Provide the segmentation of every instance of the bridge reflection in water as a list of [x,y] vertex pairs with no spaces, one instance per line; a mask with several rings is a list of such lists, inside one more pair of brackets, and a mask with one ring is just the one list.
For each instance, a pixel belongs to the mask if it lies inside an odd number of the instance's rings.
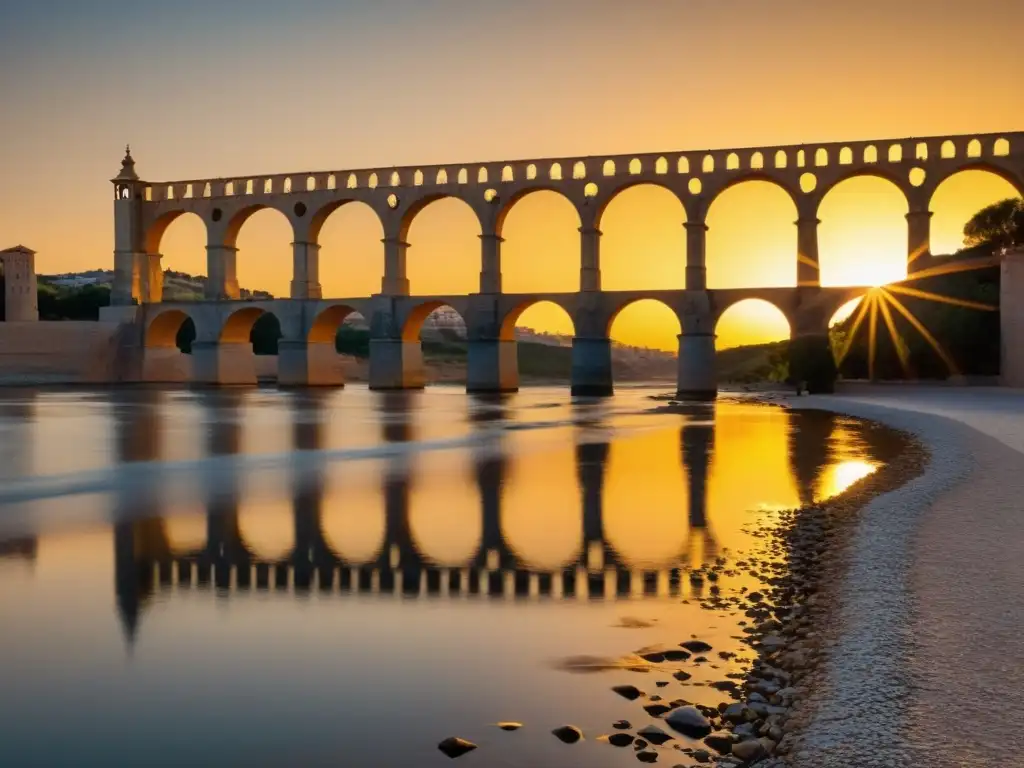
[[[628,425],[641,431],[612,436],[606,412],[571,405],[569,434],[576,478],[569,480],[552,451],[516,452],[508,444],[518,438],[502,400],[476,403],[469,416],[469,436],[481,437],[467,448],[472,480],[416,470],[444,451],[413,455],[397,449],[377,463],[344,462],[363,478],[379,476],[379,487],[370,495],[329,488],[338,468],[324,452],[328,401],[313,393],[293,396],[287,508],[271,507],[258,519],[271,522],[273,538],[253,534],[243,474],[211,463],[203,478],[202,531],[192,530],[200,516],[182,517],[161,509],[161,491],[124,493],[114,532],[117,603],[128,635],[134,637],[142,607],[158,593],[206,587],[224,595],[256,589],[301,594],[338,592],[380,595],[603,600],[688,594],[697,589],[687,578],[687,568],[714,560],[722,551],[713,522],[722,515],[734,541],[743,516],[755,506],[792,506],[833,495],[883,461],[884,448],[863,439],[857,426],[824,412],[800,414],[750,405],[702,404],[683,407],[676,416],[633,416]],[[205,454],[211,457],[242,454],[245,419],[239,409],[244,395],[222,392],[206,395]],[[161,409],[154,402],[118,418],[118,459],[124,463],[159,460]],[[392,393],[379,398],[381,440],[398,448],[417,439],[409,393]],[[461,508],[465,493],[475,496],[473,516],[444,520],[447,510]],[[669,516],[646,517],[644,510],[655,504],[670,508]],[[775,437],[770,446],[756,436],[768,426]],[[358,541],[350,546],[345,540],[346,522]],[[579,521],[575,533],[564,531],[566,519]],[[548,483],[547,472],[561,473],[561,483]],[[384,511],[370,508],[365,499],[376,499]]]

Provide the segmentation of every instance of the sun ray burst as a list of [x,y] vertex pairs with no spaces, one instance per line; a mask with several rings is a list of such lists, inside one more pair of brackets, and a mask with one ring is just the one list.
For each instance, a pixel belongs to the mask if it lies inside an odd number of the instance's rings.
[[986,311],[998,311],[999,307],[994,305],[951,297],[897,284],[886,285],[887,290],[899,294],[972,309],[976,309]]
[[840,352],[837,362],[837,366],[842,364],[850,350],[855,339],[858,331],[868,311],[869,306],[873,299],[871,294],[867,294],[861,301],[856,310],[857,313],[855,317],[849,333]]
[[938,341],[919,320],[915,317],[911,311],[902,304],[899,299],[887,291],[883,289],[887,298],[895,309],[908,320],[911,324],[922,336],[936,352],[946,364],[949,369],[951,374],[958,374],[958,369],[955,362]]
[[905,378],[910,378],[909,350],[902,336],[897,329],[889,308],[889,295],[885,292],[881,292],[880,295],[882,300],[878,303],[885,323],[897,353],[901,368]]
[[914,281],[926,278],[988,268],[999,265],[999,259],[994,257],[983,257],[981,258],[960,261],[928,267],[920,270],[916,270],[907,276],[906,281]]

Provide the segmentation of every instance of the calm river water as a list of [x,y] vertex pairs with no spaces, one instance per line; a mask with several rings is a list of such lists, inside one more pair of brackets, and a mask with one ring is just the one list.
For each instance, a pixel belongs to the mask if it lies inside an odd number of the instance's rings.
[[[613,684],[672,680],[671,695],[714,705],[722,694],[703,685],[743,665],[737,617],[699,607],[686,571],[723,556],[736,558],[755,543],[748,528],[769,521],[777,511],[836,494],[890,458],[892,434],[835,416],[732,401],[656,413],[655,389],[629,389],[606,401],[574,401],[562,389],[529,389],[501,401],[473,400],[454,387],[383,395],[354,386],[330,392],[136,390],[0,392],[0,765],[440,766],[452,764],[435,746],[446,736],[462,736],[481,746],[456,764],[486,766],[622,766],[638,764],[630,751],[597,740],[621,717],[639,727],[654,720],[609,690]],[[570,670],[580,656],[616,658],[650,644],[674,644],[695,636],[741,657],[692,670],[694,680],[683,685],[657,669],[644,676],[623,669],[586,674]],[[568,722],[584,729],[586,740],[570,747],[549,731]],[[502,719],[525,723],[516,733],[494,727]],[[750,586],[739,577],[722,589]]]

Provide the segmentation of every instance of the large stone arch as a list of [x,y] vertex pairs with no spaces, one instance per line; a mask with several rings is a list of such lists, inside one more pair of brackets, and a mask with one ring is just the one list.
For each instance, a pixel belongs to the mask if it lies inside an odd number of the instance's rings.
[[322,512],[319,523],[319,534],[327,552],[340,562],[350,566],[361,566],[374,564],[379,561],[385,548],[387,536],[385,511],[382,499],[380,504],[374,505],[358,506],[350,504],[329,504]]
[[707,203],[704,207],[705,219],[715,203],[724,193],[738,186],[752,182],[764,182],[778,187],[788,195],[797,211],[800,210],[802,197],[798,190],[791,186],[781,175],[775,174],[767,170],[758,170],[745,172],[725,178],[722,182],[705,191]]
[[297,229],[295,218],[282,208],[275,205],[262,203],[255,203],[240,207],[231,212],[225,211],[223,217],[224,224],[219,245],[227,246],[232,248],[237,247],[237,238],[243,226],[253,215],[263,210],[272,210],[282,215],[289,224],[292,231],[293,241],[301,241],[300,234]]
[[980,171],[990,173],[1001,178],[1014,187],[1018,194],[1024,198],[1024,176],[1018,174],[1000,164],[979,159],[979,160],[962,164],[927,179],[924,186],[929,210],[936,192],[945,182],[962,173],[972,171]]
[[576,212],[579,226],[583,226],[585,218],[580,206],[567,191],[564,185],[551,181],[538,181],[538,183],[520,187],[513,192],[507,199],[500,200],[495,220],[494,233],[501,237],[507,217],[516,204],[524,198],[536,192],[547,191],[553,192],[564,198],[573,208]]
[[535,298],[526,299],[514,305],[505,311],[500,318],[499,331],[499,340],[504,341],[515,341],[515,329],[518,321],[525,311],[532,307],[542,303],[549,303],[559,307],[570,320],[573,326],[575,336],[576,330],[576,319],[573,315],[573,307],[560,298],[540,296]]
[[161,304],[153,304],[158,310],[147,316],[144,328],[141,370],[141,380],[147,382],[174,383],[185,383],[192,379],[192,365],[191,358],[181,352],[177,342],[179,334],[186,323],[191,322],[195,326],[196,321],[189,312],[181,308],[173,308],[161,309]]
[[306,335],[306,340],[310,343],[329,343],[333,342],[342,323],[352,314],[360,314],[369,322],[370,318],[366,318],[358,308],[349,304],[331,304],[321,309],[314,317]]
[[291,561],[296,553],[296,534],[293,516],[286,513],[285,509],[272,503],[261,503],[257,501],[250,501],[241,505],[237,520],[239,544],[250,560],[265,563],[283,563]]
[[199,212],[188,208],[183,208],[170,210],[162,213],[153,220],[145,230],[144,241],[143,245],[146,253],[155,254],[159,253],[164,234],[173,223],[183,216],[194,216],[202,222],[207,241],[209,240],[210,224]]
[[[704,260],[707,286],[716,289],[733,289],[763,285],[792,285],[797,281],[800,246],[798,223],[806,211],[807,195],[802,196],[779,175],[761,171],[739,173],[708,192],[709,200],[699,224],[706,226]],[[735,221],[728,213],[752,209],[752,215]],[[757,258],[755,271],[748,268],[753,253]],[[749,277],[752,272],[760,274],[758,278]]]
[[789,324],[791,329],[795,327],[795,316],[797,309],[797,288],[790,289],[766,289],[762,290],[754,289],[718,290],[712,291],[711,314],[711,326],[715,334],[723,316],[726,312],[742,302],[750,300],[762,301],[772,306],[781,313]]
[[[641,176],[624,176],[616,183],[599,193],[589,205],[594,205],[593,222],[595,227],[600,229],[602,219],[607,209],[615,199],[631,189],[642,186],[651,186],[663,189],[672,194],[680,204],[683,212],[683,221],[689,221],[690,212],[685,198],[677,187],[670,184],[664,176],[656,176],[652,178]],[[615,180],[613,176],[609,181]]]
[[640,302],[649,301],[655,302],[668,308],[676,318],[681,334],[684,328],[684,316],[679,307],[662,297],[639,293],[620,297],[606,307],[606,315],[601,319],[605,338],[610,338],[611,330],[616,320],[625,309]]
[[[265,314],[277,314],[259,304],[249,304],[242,307],[232,309],[223,319],[218,334],[218,342],[225,344],[246,344],[250,342],[250,335],[256,322]],[[283,319],[278,317],[280,323]]]
[[145,327],[144,340],[144,346],[148,348],[177,348],[176,340],[181,327],[190,319],[195,325],[195,319],[187,312],[179,308],[169,308],[158,312],[148,319]]
[[468,200],[465,195],[449,191],[439,191],[426,194],[422,194],[403,206],[401,210],[398,228],[398,237],[403,241],[407,241],[410,228],[416,216],[429,206],[434,203],[444,199],[451,199],[458,200],[472,211],[479,227],[478,235],[484,233],[484,220],[478,207]]
[[456,312],[467,326],[467,310],[463,302],[455,302],[442,298],[431,298],[427,297],[423,301],[410,305],[400,317],[401,338],[405,342],[419,342],[423,323],[430,314],[439,308],[446,307]]
[[368,209],[373,212],[375,218],[379,224],[382,237],[385,233],[385,221],[379,209],[370,202],[360,197],[352,196],[347,196],[327,201],[314,210],[308,221],[304,235],[304,241],[314,244],[319,244],[319,240],[322,229],[331,215],[346,205],[355,204]]
[[821,205],[831,192],[844,183],[854,178],[873,177],[889,182],[899,190],[907,205],[908,210],[912,210],[914,201],[916,196],[906,175],[900,176],[891,169],[895,167],[908,172],[914,163],[905,162],[896,166],[887,166],[880,164],[870,164],[859,167],[853,167],[829,180],[827,185],[818,189],[816,193],[817,204],[814,212],[817,217],[820,213]]

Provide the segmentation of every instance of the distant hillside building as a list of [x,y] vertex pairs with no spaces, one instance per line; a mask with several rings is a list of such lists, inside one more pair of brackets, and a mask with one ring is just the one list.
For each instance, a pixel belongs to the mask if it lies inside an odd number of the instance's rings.
[[38,307],[37,283],[34,260],[35,252],[24,246],[19,245],[0,252],[0,266],[3,270],[5,281],[5,320],[9,322],[24,322],[39,321]]

